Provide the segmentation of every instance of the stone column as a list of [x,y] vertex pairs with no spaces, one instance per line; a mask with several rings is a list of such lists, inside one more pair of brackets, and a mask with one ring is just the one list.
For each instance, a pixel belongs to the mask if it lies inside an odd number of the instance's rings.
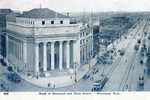
[[15,44],[15,55],[16,59],[18,59],[17,56],[18,50],[17,52],[18,47],[17,49],[17,44],[16,40],[14,40]]
[[6,43],[5,41],[6,45],[6,53],[5,57],[6,55],[6,60],[5,60],[8,65],[8,48],[9,50],[8,46],[9,48],[8,44],[9,46],[8,41],[8,35],[6,33],[5,37],[6,35]]
[[20,61],[20,41],[18,44],[18,58]]
[[46,73],[47,69],[47,43],[45,43],[47,42],[43,43],[43,68]]
[[62,55],[63,51],[62,53],[63,49],[63,41],[60,41],[59,44],[59,69],[62,70],[62,68],[63,62],[62,64],[63,60]]
[[[27,63],[27,45],[26,41],[23,41],[23,59],[24,63]],[[36,45],[38,45],[37,43]]]
[[20,43],[19,41],[18,46],[19,56],[18,57],[20,61],[20,54],[21,56],[20,47]]
[[21,41],[20,46],[20,51],[21,53],[20,58],[22,62],[22,52],[23,54],[22,50],[22,46],[23,48],[22,43]]
[[67,68],[70,68],[70,43],[69,45],[70,41],[67,41],[67,45],[66,56]]
[[19,46],[17,40],[16,42],[16,48],[17,52],[16,53],[17,59],[19,59]]
[[39,72],[39,44],[37,42],[35,45],[35,70],[37,76]]
[[14,47],[13,51],[14,49],[14,56],[16,59],[16,44],[14,40],[13,41]]
[[54,56],[55,58],[54,53],[54,42],[51,42],[51,69],[54,70],[55,68],[55,66],[54,63],[55,65],[54,60]]

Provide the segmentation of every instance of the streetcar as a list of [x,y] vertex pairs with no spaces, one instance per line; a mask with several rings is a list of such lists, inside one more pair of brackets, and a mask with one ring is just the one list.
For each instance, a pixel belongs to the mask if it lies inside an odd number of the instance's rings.
[[94,82],[93,86],[92,91],[101,91],[108,80],[108,77],[104,75],[101,75],[101,79]]

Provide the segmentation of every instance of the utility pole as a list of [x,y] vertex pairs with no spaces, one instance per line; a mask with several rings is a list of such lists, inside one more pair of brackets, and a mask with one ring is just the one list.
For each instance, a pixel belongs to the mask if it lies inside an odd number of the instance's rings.
[[77,67],[78,65],[75,61],[74,66],[74,76],[75,74],[74,80],[76,84],[77,82]]

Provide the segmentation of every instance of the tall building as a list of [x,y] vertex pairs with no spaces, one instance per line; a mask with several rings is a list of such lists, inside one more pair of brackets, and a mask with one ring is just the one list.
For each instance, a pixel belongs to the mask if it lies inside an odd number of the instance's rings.
[[87,64],[88,64],[91,59],[92,57],[93,59],[93,26],[92,26],[88,23],[89,24],[84,24],[81,29],[80,32],[80,61],[82,65]]
[[[87,35],[81,37],[82,29],[83,29],[83,24],[77,23],[72,23],[70,20],[69,16],[66,16],[46,8],[40,8],[36,9],[33,9],[29,11],[25,12],[19,16],[16,17],[15,21],[11,21],[11,20],[7,22],[7,30],[6,34],[7,48],[7,54],[8,56],[6,57],[9,63],[11,63],[18,72],[28,73],[27,74],[39,76],[41,72],[42,73],[49,73],[49,71],[56,70],[64,70],[69,69],[74,67],[74,63],[77,63],[81,68],[81,60],[80,55],[86,52],[84,55],[92,55],[92,47],[90,44],[90,50],[88,45],[92,42],[92,34],[91,32],[87,30],[89,26],[84,26],[85,27],[87,32],[84,33]],[[81,42],[83,38],[86,44],[86,49],[83,51],[81,51]],[[87,56],[86,59],[90,59]]]
[[12,11],[11,9],[0,9],[0,58],[2,58],[2,56],[6,57],[5,47],[6,49],[5,44],[5,35],[2,33],[5,32],[6,28],[6,25],[7,15],[13,12]]

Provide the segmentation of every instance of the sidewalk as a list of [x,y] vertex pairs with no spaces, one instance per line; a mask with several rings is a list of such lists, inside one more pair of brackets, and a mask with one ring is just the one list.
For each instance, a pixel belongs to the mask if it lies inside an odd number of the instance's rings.
[[[39,86],[37,87],[52,88],[56,88],[63,87],[67,86],[72,85],[75,83],[75,75],[74,73],[70,73],[69,70],[70,69],[62,71],[57,71],[57,70],[49,74],[51,75],[48,77],[39,77],[38,79],[34,77],[29,77],[23,74],[18,73],[23,79],[29,82],[34,85]],[[77,70],[77,74],[76,78],[78,82],[89,70],[89,64],[87,64],[82,66],[78,69]],[[91,61],[90,67],[91,66],[92,66],[96,64],[96,58],[93,58]]]

